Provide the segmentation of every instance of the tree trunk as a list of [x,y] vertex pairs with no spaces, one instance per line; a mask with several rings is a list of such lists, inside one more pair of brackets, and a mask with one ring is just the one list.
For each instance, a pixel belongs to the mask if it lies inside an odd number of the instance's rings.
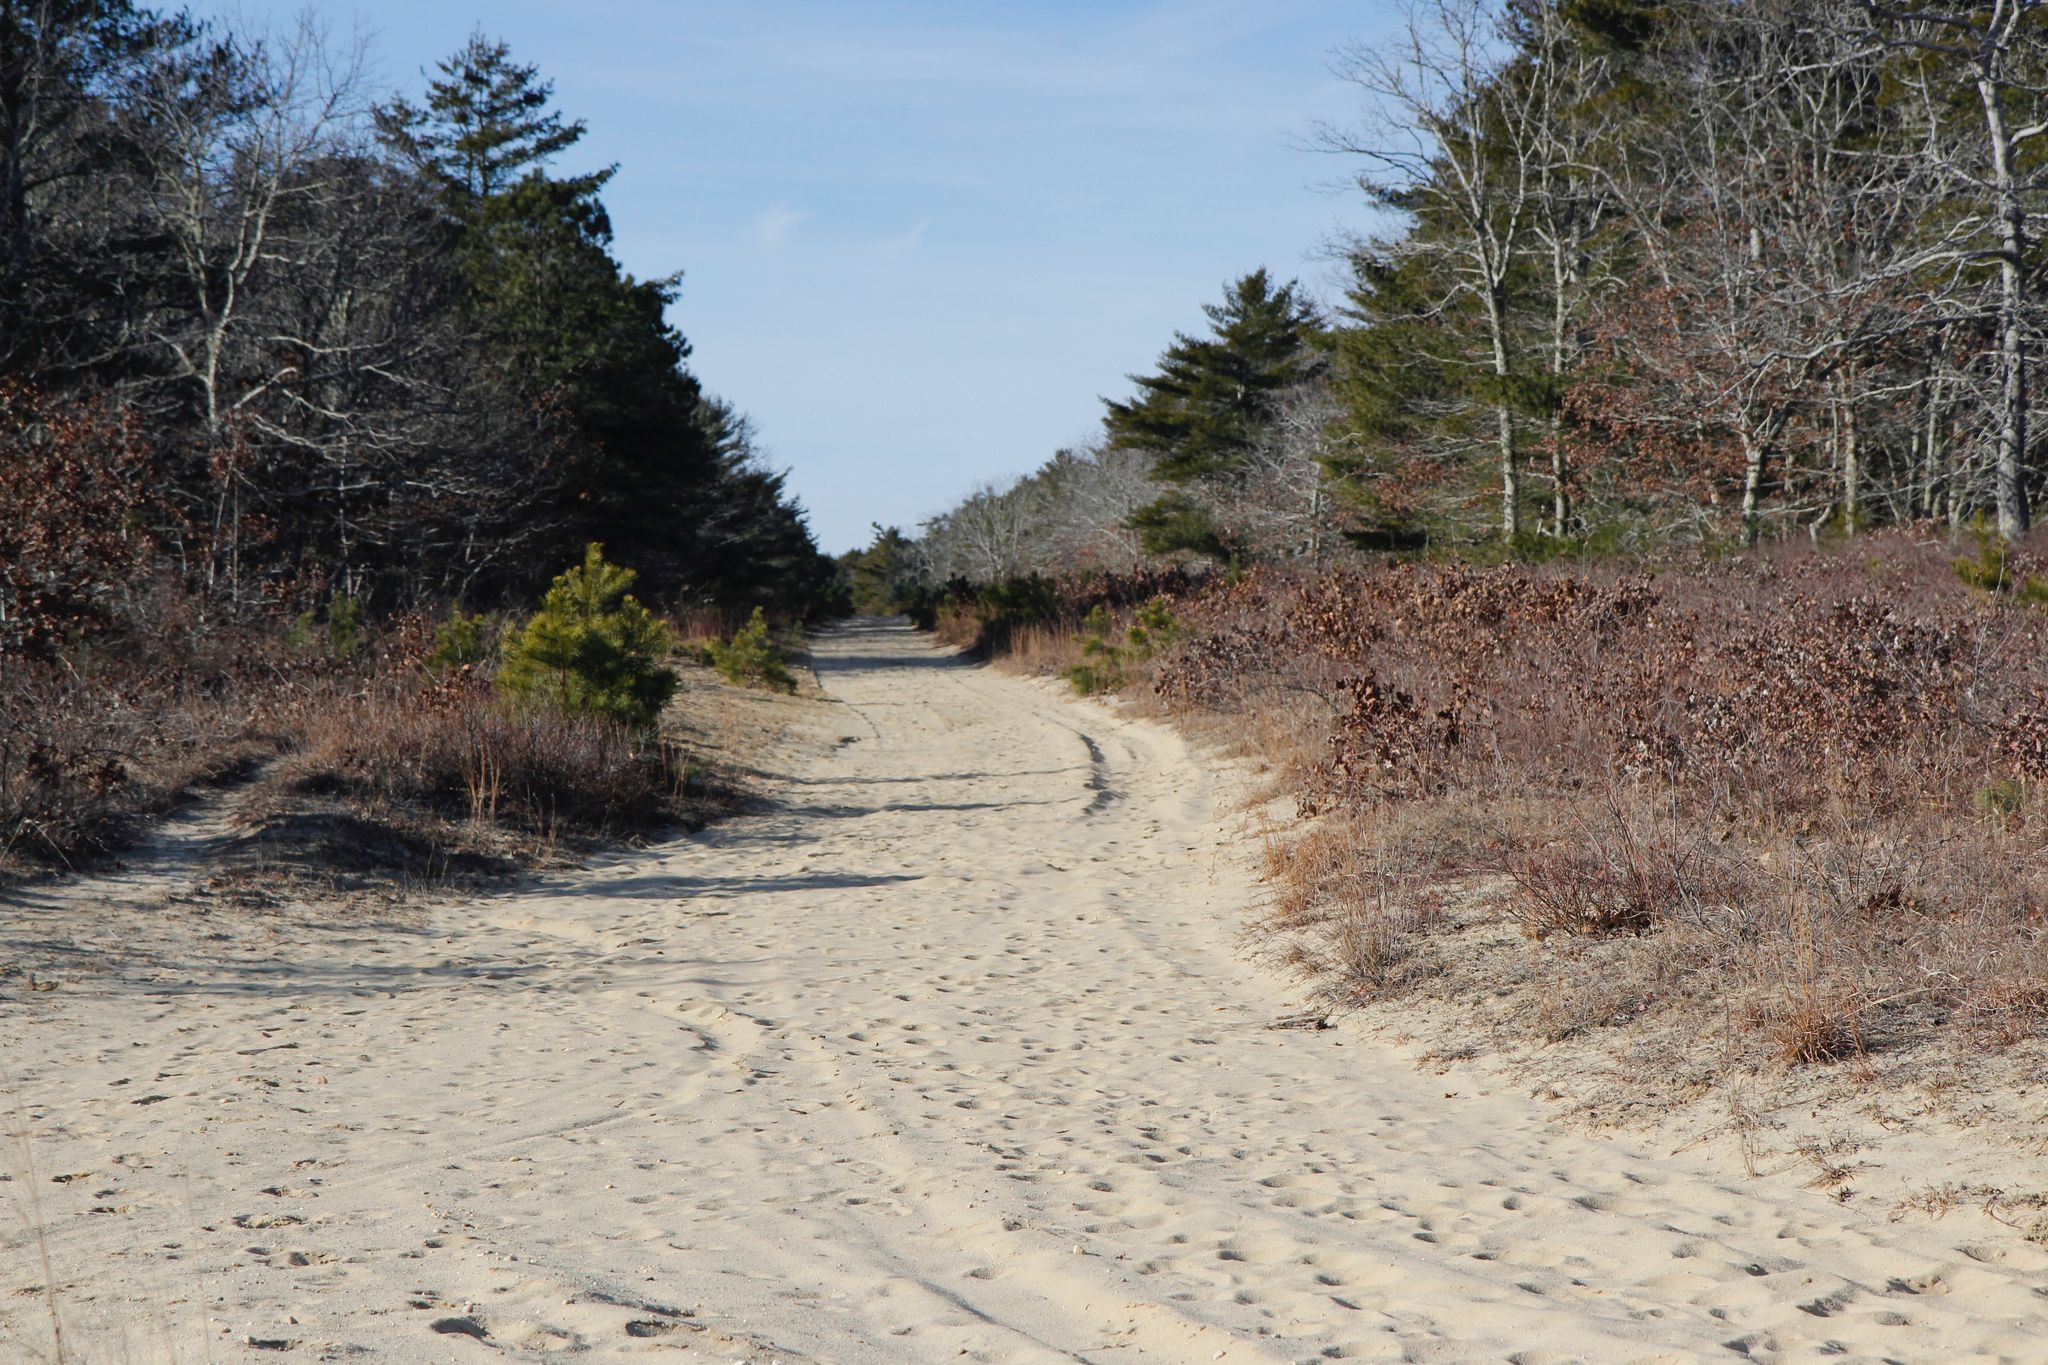
[[1553,484],[1553,532],[1560,540],[1568,534],[1571,514],[1571,503],[1568,485],[1569,471],[1562,436],[1562,419],[1554,413],[1550,419],[1551,469]]
[[2008,541],[2026,533],[2030,519],[2023,473],[2027,442],[2028,392],[2023,311],[2024,282],[2022,272],[2026,246],[2025,214],[2015,182],[2011,147],[1998,83],[1987,69],[1980,74],[1978,85],[1989,137],[2000,239],[1998,330],[2000,383],[1999,426],[1994,474],[1997,532]]
[[1521,527],[1519,511],[1519,471],[1512,409],[1505,391],[1507,379],[1510,373],[1500,286],[1494,284],[1487,292],[1486,302],[1495,377],[1501,382],[1502,392],[1496,396],[1495,403],[1502,503],[1501,529],[1505,538],[1512,542],[1519,534]]
[[1859,530],[1862,522],[1861,502],[1862,480],[1860,435],[1853,398],[1853,380],[1845,373],[1842,382],[1840,441],[1842,494],[1842,519],[1845,530],[1851,534]]
[[1741,512],[1741,521],[1745,547],[1754,550],[1760,539],[1760,504],[1762,484],[1766,465],[1766,445],[1746,430],[1742,437],[1745,460],[1745,468]]
[[1567,262],[1563,241],[1557,232],[1551,233],[1552,303],[1551,371],[1554,389],[1548,398],[1553,407],[1550,419],[1551,471],[1553,486],[1552,509],[1553,532],[1560,540],[1568,534],[1571,512],[1568,463],[1562,438],[1562,419],[1555,405],[1561,402],[1562,380],[1568,368],[1568,292],[1575,273]]
[[1925,463],[1925,480],[1924,513],[1930,520],[1942,515],[1948,486],[1943,465],[1945,450],[1941,437],[1942,383],[1938,373],[1930,377],[1927,393],[1923,443],[1923,452]]

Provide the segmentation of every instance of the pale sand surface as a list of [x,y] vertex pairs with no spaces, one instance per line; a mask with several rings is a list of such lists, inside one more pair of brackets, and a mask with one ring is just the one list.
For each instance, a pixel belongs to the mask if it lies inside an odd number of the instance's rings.
[[[1273,1031],[1287,997],[1233,955],[1233,934],[1258,890],[1218,811],[1231,793],[1173,734],[954,658],[900,626],[863,623],[822,637],[815,662],[832,698],[779,809],[501,896],[435,907],[400,925],[301,915],[263,927],[185,910],[102,909],[97,971],[65,970],[49,993],[0,986],[0,1359],[49,1355],[39,1224],[76,1360],[450,1360],[592,1358],[833,1362],[1837,1359],[2048,1360],[2048,1254],[1969,1219],[1894,1222],[1785,1182],[1749,1182],[1724,1157],[1568,1134],[1550,1110],[1477,1072],[1431,1075],[1363,1033]],[[0,949],[32,956],[62,906],[15,906]]]

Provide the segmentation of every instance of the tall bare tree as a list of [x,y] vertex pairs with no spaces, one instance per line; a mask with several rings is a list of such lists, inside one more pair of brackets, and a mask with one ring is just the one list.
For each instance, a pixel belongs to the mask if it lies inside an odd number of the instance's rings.
[[[2030,411],[2030,315],[2035,302],[2031,274],[2042,190],[2048,186],[2048,161],[2027,151],[2048,129],[2041,102],[2048,93],[2048,36],[2037,0],[1993,0],[1985,5],[1893,4],[1864,0],[1863,8],[1877,24],[1880,38],[1894,47],[1932,59],[1902,64],[1900,78],[1922,88],[1929,111],[1949,110],[1952,92],[1967,90],[1977,110],[1977,127],[1967,136],[1959,126],[1933,144],[1953,192],[1966,206],[1966,222],[1981,238],[1971,255],[1997,265],[1994,329],[1998,396],[1994,491],[1998,531],[2008,539],[2024,533],[2032,520],[2027,475]],[[1938,129],[1943,121],[1938,112],[1930,124]]]
[[1478,363],[1491,378],[1480,387],[1491,413],[1500,502],[1499,528],[1510,540],[1522,531],[1516,384],[1519,365],[1509,285],[1542,190],[1540,128],[1535,105],[1542,83],[1501,79],[1511,45],[1502,12],[1488,0],[1420,0],[1410,6],[1398,36],[1344,46],[1335,55],[1334,70],[1366,96],[1366,117],[1358,128],[1322,127],[1317,138],[1323,149],[1362,160],[1357,183],[1373,203],[1409,214],[1433,230],[1413,231],[1381,248],[1392,255],[1422,252],[1438,258],[1448,293],[1434,302],[1434,313],[1449,314],[1463,301],[1477,306],[1484,352]]

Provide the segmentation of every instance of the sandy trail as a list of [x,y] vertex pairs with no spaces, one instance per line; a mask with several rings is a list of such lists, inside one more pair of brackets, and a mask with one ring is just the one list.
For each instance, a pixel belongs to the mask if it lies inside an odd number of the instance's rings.
[[[1271,1031],[1286,1001],[1232,955],[1231,933],[1256,891],[1217,823],[1218,783],[1172,734],[953,658],[901,626],[862,622],[818,641],[819,675],[837,703],[779,810],[490,900],[437,908],[406,927],[293,921],[266,935],[184,911],[107,910],[106,968],[34,995],[0,987],[0,1116],[15,1107],[0,1162],[0,1358],[50,1354],[36,1226],[42,1227],[75,1360],[544,1359],[556,1353],[754,1361],[1096,1361],[2041,1359],[2048,1355],[2048,1255],[1968,1221],[1888,1223],[1807,1192],[1557,1129],[1549,1112],[1472,1074],[1429,1075],[1356,1033]],[[10,941],[37,934],[34,907],[0,924]]]

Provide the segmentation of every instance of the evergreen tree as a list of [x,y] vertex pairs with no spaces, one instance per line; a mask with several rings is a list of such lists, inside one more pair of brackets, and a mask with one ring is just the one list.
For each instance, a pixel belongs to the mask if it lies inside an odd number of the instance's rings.
[[1221,561],[1231,559],[1235,550],[1219,526],[1211,508],[1177,488],[1131,513],[1125,522],[1126,527],[1137,535],[1141,549],[1148,555],[1197,554]]
[[1130,376],[1141,392],[1129,402],[1108,401],[1105,425],[1111,446],[1156,453],[1155,477],[1176,483],[1230,476],[1252,448],[1276,394],[1309,378],[1319,363],[1309,344],[1320,327],[1316,310],[1292,282],[1276,287],[1263,267],[1228,285],[1223,303],[1203,306],[1212,326],[1212,336],[1200,338],[1177,334],[1153,375]]
[[[429,83],[424,109],[401,99],[377,111],[378,128],[394,148],[442,183],[461,204],[474,205],[487,201],[580,140],[587,128],[582,120],[566,122],[550,106],[553,84],[540,79],[537,66],[513,62],[507,44],[486,37],[474,32],[462,49],[436,65],[442,77]],[[611,176],[610,169],[569,182],[581,197],[595,193]]]
[[[581,138],[584,126],[549,109],[552,90],[532,66],[514,62],[504,44],[477,36],[440,67],[423,109],[396,103],[379,114],[386,139],[444,185],[461,231],[461,250],[474,319],[519,402],[552,415],[560,436],[559,515],[567,543],[603,540],[638,565],[653,589],[668,594],[726,576],[725,566],[708,562],[720,539],[706,528],[716,516],[720,464],[697,417],[703,394],[686,366],[690,345],[666,319],[680,276],[635,280],[611,255],[611,223],[599,195],[613,172],[550,178],[544,164]],[[751,489],[748,512],[758,511],[760,489]]]
[[851,601],[854,610],[863,614],[886,615],[904,611],[911,606],[919,582],[919,563],[916,543],[895,527],[884,527],[877,523],[873,525],[874,539],[866,549],[849,552],[843,559],[850,581]]
[[1366,247],[1352,253],[1352,283],[1326,343],[1332,369],[1332,391],[1343,406],[1348,437],[1325,463],[1337,494],[1359,514],[1361,543],[1383,548],[1409,546],[1426,539],[1459,533],[1491,490],[1490,471],[1469,454],[1490,440],[1491,379],[1471,358],[1480,345],[1481,322],[1468,296],[1447,304],[1441,257],[1424,251],[1382,252]]
[[692,417],[700,443],[713,465],[712,477],[698,491],[691,516],[692,553],[703,567],[688,586],[697,597],[719,604],[754,603],[787,620],[810,616],[836,591],[837,565],[817,548],[804,507],[788,490],[786,473],[769,468],[755,442],[752,420],[721,397],[699,396]]
[[674,645],[672,633],[628,592],[637,577],[634,571],[605,561],[600,544],[588,544],[582,564],[556,577],[538,612],[505,640],[496,686],[515,702],[526,705],[542,702],[643,727],[652,725],[677,688],[677,675],[659,662]]
[[683,567],[675,557],[687,547],[688,527],[677,522],[717,470],[694,416],[701,394],[685,367],[690,347],[664,315],[675,296],[675,278],[640,281],[624,273],[610,254],[610,224],[601,204],[574,182],[555,182],[534,174],[483,204],[465,235],[464,255],[479,324],[520,394],[561,414],[568,439],[564,500],[572,539],[605,538],[664,589],[675,587]]
[[1314,377],[1321,363],[1311,344],[1321,328],[1318,314],[1293,281],[1277,287],[1262,267],[1228,285],[1222,303],[1203,306],[1213,333],[1201,339],[1178,333],[1155,374],[1129,376],[1141,391],[1132,401],[1106,401],[1105,429],[1110,449],[1143,451],[1153,456],[1152,477],[1182,487],[1133,514],[1126,523],[1149,554],[1196,553],[1227,559],[1230,550],[1205,504],[1189,493],[1189,485],[1227,485],[1242,474],[1281,393]]
[[105,226],[80,210],[97,196],[81,192],[112,181],[129,166],[131,146],[108,111],[157,65],[176,60],[199,40],[201,28],[184,15],[162,16],[129,0],[0,0],[0,373],[20,373],[34,364],[98,355],[108,349],[108,328],[88,316],[93,301],[115,289],[106,280]]

